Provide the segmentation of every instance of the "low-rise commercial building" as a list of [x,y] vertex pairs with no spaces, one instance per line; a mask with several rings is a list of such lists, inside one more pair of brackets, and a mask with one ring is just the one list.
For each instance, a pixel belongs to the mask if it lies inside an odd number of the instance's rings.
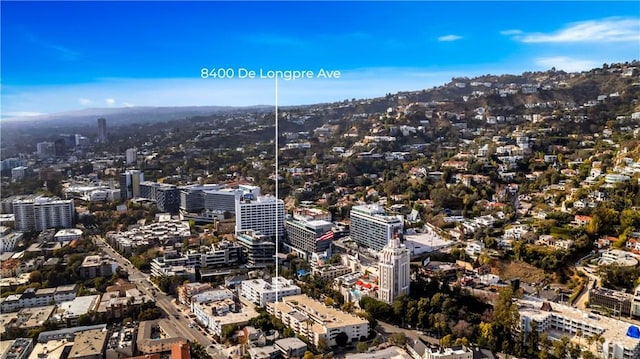
[[92,279],[98,277],[107,277],[111,276],[114,272],[114,267],[117,266],[114,262],[102,257],[99,255],[92,255],[85,257],[79,269],[80,275],[83,278],[88,279]]
[[631,316],[632,303],[634,296],[626,293],[605,288],[594,288],[589,291],[589,307],[597,309],[600,308],[605,308],[616,316],[620,315],[625,316]]
[[307,345],[301,340],[297,338],[293,337],[294,338],[287,338],[276,340],[274,344],[275,347],[280,350],[284,358],[290,358],[303,357],[307,349]]
[[312,270],[313,275],[317,276],[325,280],[331,281],[336,278],[347,274],[352,272],[351,268],[347,266],[340,264],[337,265],[327,264],[328,265],[314,266]]
[[458,347],[442,348],[426,348],[425,352],[424,359],[473,359],[473,350],[470,349],[463,346]]
[[80,296],[71,301],[62,302],[57,308],[54,318],[59,322],[63,322],[70,327],[77,325],[77,321],[79,317],[92,311],[96,311],[100,302],[100,295],[91,295],[87,296]]
[[74,228],[71,228],[67,229],[62,229],[57,232],[54,236],[54,239],[59,242],[68,242],[79,239],[82,237],[82,230],[80,229]]
[[15,322],[13,325],[16,327],[27,331],[33,329],[41,327],[48,323],[55,311],[56,305],[49,305],[51,306],[46,306],[30,308],[25,308],[19,311]]
[[77,333],[74,339],[74,343],[69,354],[69,358],[78,359],[103,359],[103,354],[106,348],[107,338],[108,333],[106,330],[98,329],[89,330]]
[[33,347],[33,340],[30,338],[17,338],[9,345],[7,349],[4,353],[0,353],[3,359],[26,359],[32,351]]
[[193,282],[195,283],[188,283],[178,287],[177,290],[178,295],[178,299],[180,303],[186,305],[190,305],[191,301],[191,298],[195,295],[212,289],[211,285],[208,283]]
[[138,330],[137,343],[138,351],[144,354],[152,354],[170,351],[172,346],[176,344],[187,344],[188,340],[182,336],[180,334],[175,326],[168,320],[159,319],[161,320],[147,321],[140,322]]
[[240,290],[240,295],[256,305],[263,307],[269,303],[276,301],[276,294],[279,299],[287,296],[296,295],[301,293],[301,288],[295,285],[293,281],[282,277],[273,277],[270,283],[262,279],[254,279],[243,281]]

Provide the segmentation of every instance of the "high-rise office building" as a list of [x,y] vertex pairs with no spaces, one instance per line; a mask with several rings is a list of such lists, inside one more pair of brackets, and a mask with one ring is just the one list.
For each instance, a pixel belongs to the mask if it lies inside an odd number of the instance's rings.
[[350,213],[351,222],[350,231],[351,238],[359,245],[367,247],[371,249],[379,251],[397,234],[402,234],[403,230],[403,217],[400,215],[388,215],[381,206],[375,205],[361,205],[353,207]]
[[243,256],[249,268],[262,268],[275,263],[276,249],[275,243],[267,236],[251,230],[243,230],[236,233],[236,241],[242,248]]
[[155,201],[157,206],[160,211],[172,213],[178,213],[180,204],[180,189],[174,185],[160,183],[148,181],[140,182],[140,197],[149,199]]
[[134,198],[140,196],[140,183],[144,181],[144,175],[142,171],[138,170],[129,170],[125,172],[120,174],[120,186],[121,198],[124,200]]
[[382,250],[380,254],[379,265],[379,270],[380,274],[379,281],[379,300],[391,304],[396,297],[409,294],[410,286],[410,254],[408,249],[401,243],[399,238],[395,235]]
[[97,120],[98,124],[98,133],[97,142],[100,143],[106,143],[107,137],[107,128],[106,119],[104,118],[100,118]]
[[52,142],[40,142],[36,144],[37,149],[37,153],[38,157],[42,158],[46,158],[51,157],[54,155],[54,143]]
[[137,160],[137,148],[133,147],[135,148],[130,148],[126,150],[125,155],[126,164],[129,165],[135,163]]
[[284,223],[285,217],[284,202],[271,196],[261,196],[255,197],[251,194],[247,193],[242,196],[236,203],[236,208],[235,212],[236,220],[236,231],[249,230],[257,231],[261,234],[272,238],[276,238],[276,230],[278,237],[284,237]]
[[23,166],[25,163],[22,159],[16,158],[9,158],[2,160],[0,163],[0,169],[3,170],[10,170],[17,167]]
[[[292,252],[296,253],[300,257],[306,259],[310,259],[313,253],[320,253],[327,252],[327,255],[330,255],[333,236],[332,228],[334,224],[324,219],[313,219],[306,216],[299,215],[295,215],[291,218],[288,218],[285,223],[287,243],[286,244]],[[301,213],[297,209],[295,213]],[[323,218],[327,218],[325,215]]]
[[56,157],[61,157],[65,155],[66,153],[66,143],[65,139],[61,138],[60,139],[56,139],[54,142],[54,153]]
[[62,200],[45,197],[36,197],[17,200],[13,201],[13,211],[15,218],[15,225],[17,230],[24,231],[41,231],[50,228],[69,228],[73,226],[73,222],[75,215],[75,210],[73,200]]
[[217,190],[207,190],[203,191],[203,204],[205,210],[213,212],[228,212],[233,215],[236,211],[236,205],[240,200],[243,194],[243,191],[239,189],[227,188],[222,188]]

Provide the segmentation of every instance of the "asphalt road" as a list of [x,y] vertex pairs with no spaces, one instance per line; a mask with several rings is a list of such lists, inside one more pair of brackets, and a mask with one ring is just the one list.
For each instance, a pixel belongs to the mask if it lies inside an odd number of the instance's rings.
[[107,243],[103,237],[95,236],[95,242],[103,251],[107,255],[113,258],[129,275],[129,281],[136,284],[138,289],[155,299],[157,307],[164,311],[166,318],[175,328],[177,333],[181,333],[184,337],[190,341],[198,342],[206,348],[209,353],[214,357],[218,355],[218,350],[212,347],[215,342],[211,336],[198,326],[188,327],[192,320],[186,316],[190,315],[190,311],[181,312],[178,308],[174,301],[176,299],[164,293],[151,282],[149,275],[139,270],[131,264],[129,260],[116,251]]
[[388,323],[378,321],[378,325],[375,330],[387,340],[390,336],[395,333],[404,333],[406,337],[415,340],[418,338],[422,339],[424,342],[436,345],[439,345],[439,339],[425,335],[419,335],[416,330],[400,328]]

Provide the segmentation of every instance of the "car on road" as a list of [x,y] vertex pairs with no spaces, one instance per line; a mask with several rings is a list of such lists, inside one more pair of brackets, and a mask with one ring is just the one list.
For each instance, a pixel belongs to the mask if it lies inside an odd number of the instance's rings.
[[175,316],[174,314],[174,318],[176,319],[180,319],[180,316],[176,314]]

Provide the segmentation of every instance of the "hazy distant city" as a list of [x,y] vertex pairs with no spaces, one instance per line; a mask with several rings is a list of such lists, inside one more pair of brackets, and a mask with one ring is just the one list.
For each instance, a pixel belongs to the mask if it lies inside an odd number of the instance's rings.
[[[0,358],[217,358],[327,358],[480,359],[509,358],[568,359],[640,359],[640,61],[640,5],[633,3],[554,3],[321,3],[257,3],[241,17],[237,3],[154,3],[10,3],[2,3],[3,82],[0,145]],[[122,12],[131,16],[107,38],[104,22]],[[534,19],[547,5],[558,16],[536,29]],[[289,24],[266,24],[261,11],[279,11]],[[481,25],[489,8],[505,18],[503,24]],[[211,46],[197,47],[200,31],[218,34]],[[344,30],[324,30],[324,25],[351,20]],[[330,17],[326,24],[305,14],[311,9]],[[51,69],[34,75],[32,66],[48,61]],[[478,53],[472,64],[458,57]],[[142,60],[151,54],[162,55],[142,66]],[[156,23],[174,17],[175,24]]]

